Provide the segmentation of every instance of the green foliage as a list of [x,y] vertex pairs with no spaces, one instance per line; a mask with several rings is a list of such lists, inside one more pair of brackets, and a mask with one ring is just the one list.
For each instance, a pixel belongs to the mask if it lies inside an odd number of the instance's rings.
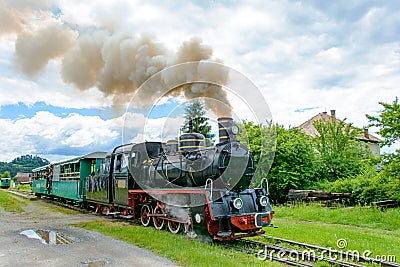
[[286,197],[290,189],[303,189],[308,187],[318,180],[318,175],[319,166],[317,166],[316,154],[312,146],[311,137],[310,137],[300,130],[296,128],[285,129],[281,126],[277,126],[276,129],[277,133],[275,157],[273,162],[271,168],[268,178],[270,186],[270,197],[275,202],[281,203],[286,201]]
[[17,190],[27,192],[31,192],[31,186],[28,184],[19,184],[17,188]]
[[204,135],[204,137],[210,140],[215,136],[211,132],[211,127],[208,123],[208,119],[204,117],[204,116],[206,112],[204,106],[204,105],[201,101],[197,100],[195,100],[185,108],[185,120],[183,128],[183,132],[188,133],[189,131],[189,120],[192,119],[193,127],[193,132],[200,133]]
[[254,157],[256,168],[256,176],[253,182],[253,186],[260,186],[261,180],[266,177],[269,171],[274,158],[275,151],[276,147],[276,128],[274,125],[270,124],[266,126],[258,125],[251,122],[243,121],[237,124],[240,130],[237,137],[239,141],[249,147]]
[[11,178],[11,175],[9,171],[5,171],[0,177],[3,178]]
[[313,184],[317,179],[318,168],[315,164],[316,162],[315,155],[316,155],[311,143],[311,138],[300,130],[295,128],[286,129],[280,125],[270,125],[266,126],[256,125],[252,122],[245,121],[240,124],[241,132],[238,138],[241,142],[249,146],[253,153],[257,164],[256,178],[254,181],[254,186],[259,186],[261,179],[267,176],[269,183],[269,192],[271,201],[275,203],[281,203],[285,201],[287,194],[290,189],[298,189],[307,187]]
[[0,162],[0,173],[3,173],[8,171],[10,173],[11,177],[14,177],[17,173],[18,172],[30,172],[33,170],[32,169],[46,165],[51,163],[46,159],[44,159],[38,156],[27,155],[23,155],[14,159],[9,163],[4,162]]
[[391,199],[400,203],[400,156],[388,162],[382,161],[383,170],[377,173],[374,167],[366,167],[360,174],[353,177],[337,179],[337,181],[324,185],[326,190],[338,192],[351,192],[351,200],[353,204],[360,204],[364,205],[372,202]]
[[334,181],[340,178],[353,176],[359,174],[364,166],[364,161],[370,156],[367,147],[362,143],[356,140],[356,138],[360,133],[360,131],[344,121],[334,120],[321,120],[323,119],[314,122],[314,126],[318,132],[319,135],[313,139],[314,146],[318,153],[318,159],[320,162],[321,169],[320,178],[323,180]]
[[251,122],[246,121],[242,121],[242,123],[238,123],[239,131],[237,138],[240,142],[244,144],[250,148],[253,154],[256,163],[259,163],[261,157],[274,151],[275,143],[275,127],[271,125],[267,126],[258,125]]
[[379,133],[381,136],[385,138],[385,142],[381,145],[387,145],[389,146],[400,139],[400,105],[398,102],[398,96],[392,104],[381,102],[378,103],[383,106],[384,110],[380,112],[380,116],[376,117],[367,114],[366,116],[370,122],[370,126],[376,126],[380,128]]
[[[370,202],[378,193],[382,198],[385,194],[380,191],[374,191],[375,189],[365,177],[367,172],[370,178],[376,175],[376,169],[370,166],[376,165],[375,159],[371,158],[367,147],[355,138],[361,132],[343,121],[330,121],[320,120],[314,124],[320,135],[313,139],[298,128],[285,129],[282,125],[273,125],[263,126],[244,121],[238,125],[241,129],[238,140],[250,147],[257,164],[256,176],[253,182],[253,186],[259,186],[262,178],[267,177],[269,182],[269,192],[271,201],[275,203],[285,203],[289,189],[305,189],[310,188],[319,189],[323,188],[341,192],[354,192],[353,203]],[[349,183],[348,177],[356,177],[358,174],[361,178],[355,183]],[[377,180],[375,184],[383,183],[382,178]],[[392,191],[387,189],[386,193]],[[337,183],[328,183],[335,181]]]

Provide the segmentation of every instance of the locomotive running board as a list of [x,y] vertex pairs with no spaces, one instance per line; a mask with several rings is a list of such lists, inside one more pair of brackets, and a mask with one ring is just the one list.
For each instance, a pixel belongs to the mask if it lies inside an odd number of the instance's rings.
[[222,238],[231,236],[232,232],[230,231],[219,231],[217,234],[218,237],[222,237]]
[[265,234],[265,232],[266,231],[262,230],[258,232],[244,234],[236,235],[231,239],[235,239],[234,240],[246,237],[249,237],[261,235]]

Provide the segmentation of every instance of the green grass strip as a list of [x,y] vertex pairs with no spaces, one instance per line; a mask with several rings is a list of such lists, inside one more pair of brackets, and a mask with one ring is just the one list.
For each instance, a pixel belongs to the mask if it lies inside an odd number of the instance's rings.
[[1,189],[0,190],[0,208],[1,206],[0,213],[3,209],[6,212],[22,212],[25,210],[21,207],[26,205],[26,200],[25,200],[20,197],[10,194],[7,190]]
[[[274,224],[279,228],[266,228],[266,234],[272,236],[320,246],[342,251],[347,252],[351,250],[357,250],[361,255],[366,251],[370,251],[371,253],[366,252],[368,257],[385,256],[395,255],[397,263],[400,261],[400,230],[393,231],[387,230],[336,224],[311,221],[301,221],[297,219],[287,218],[274,218]],[[341,239],[345,240],[346,246],[342,248],[338,247],[337,242]],[[256,237],[259,239],[266,239],[264,238]]]
[[274,207],[276,217],[283,218],[288,218],[321,222],[358,226],[390,230],[400,230],[400,208],[392,208],[384,210],[372,207],[344,207],[331,209],[326,207],[321,207],[317,205],[303,205],[291,206],[280,206]]
[[185,235],[174,235],[166,231],[160,231],[153,228],[133,225],[127,223],[103,221],[82,223],[75,226],[81,227],[90,230],[96,231],[131,244],[151,251],[160,256],[170,259],[179,265],[184,266],[275,266],[283,266],[276,262],[262,261],[257,259],[255,255],[249,255],[229,249],[224,248],[219,245],[211,243],[206,243],[199,240],[188,239]]

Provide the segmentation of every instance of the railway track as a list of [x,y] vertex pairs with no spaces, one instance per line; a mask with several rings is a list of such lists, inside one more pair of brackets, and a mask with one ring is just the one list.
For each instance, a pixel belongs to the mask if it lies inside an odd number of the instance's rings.
[[339,250],[335,250],[330,248],[327,248],[295,241],[264,235],[263,237],[268,240],[273,240],[277,243],[288,244],[302,247],[308,249],[310,249],[318,251],[324,251],[330,255],[336,255],[339,257],[347,259],[357,259],[358,262],[372,263],[376,264],[380,264],[381,266],[396,267],[400,267],[400,264],[395,262],[390,262],[381,260],[352,253]]
[[[306,267],[315,266],[315,263],[321,261],[326,262],[332,266],[355,267],[367,266],[359,263],[364,263],[383,266],[381,267],[400,267],[400,263],[379,260],[379,259],[372,258],[357,254],[332,249],[295,241],[271,236],[264,235],[260,237],[265,239],[266,242],[257,241],[245,239],[240,239],[221,246],[248,254],[252,254],[256,256],[261,260],[267,260],[280,262],[292,266],[301,266]],[[86,213],[89,212],[88,210],[72,204],[47,200],[51,203],[71,209]],[[32,198],[32,194],[19,191],[11,191],[9,192],[28,198]],[[109,216],[117,219],[125,219],[124,216],[119,216],[110,212]],[[301,247],[303,250],[294,249],[293,247]]]
[[[232,249],[257,256],[258,259],[262,260],[277,261],[292,266],[314,266],[318,262],[327,262],[330,266],[357,267],[367,266],[364,264],[370,264],[391,267],[400,267],[400,264],[393,262],[389,262],[363,256],[352,253],[340,251],[313,245],[275,237],[269,236],[264,236],[265,240],[270,242],[262,242],[244,239],[240,239],[233,244],[225,244],[224,247]],[[295,249],[292,246],[304,248],[303,250]]]

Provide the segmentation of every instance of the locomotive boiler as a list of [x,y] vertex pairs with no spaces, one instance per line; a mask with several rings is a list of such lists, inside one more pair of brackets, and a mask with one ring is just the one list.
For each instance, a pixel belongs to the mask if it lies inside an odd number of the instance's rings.
[[[164,222],[173,233],[182,226],[188,234],[194,235],[205,232],[215,240],[228,240],[261,233],[261,228],[270,224],[272,219],[273,213],[269,203],[267,190],[263,188],[250,188],[250,184],[255,172],[254,158],[250,150],[237,140],[238,128],[234,123],[232,118],[218,118],[219,132],[219,141],[215,146],[205,147],[205,139],[203,135],[190,131],[181,135],[177,141],[170,141],[165,144],[160,142],[148,142],[132,145],[130,156],[130,166],[132,177],[141,189],[146,191],[149,197],[145,204],[139,202],[132,205],[142,205],[140,215],[142,224],[146,226],[152,221],[154,226],[158,229],[164,228]],[[129,199],[140,199],[140,191],[132,190]]]
[[[213,181],[215,188],[226,188],[231,190],[238,191],[248,188],[255,173],[254,158],[250,150],[236,139],[238,132],[238,127],[233,122],[232,118],[218,118],[219,134],[219,142],[216,146],[205,147],[205,137],[201,134],[192,132],[191,122],[189,122],[189,132],[181,135],[178,141],[172,140],[158,148],[163,152],[154,158],[150,157],[142,163],[139,177],[143,177],[149,181],[141,181],[151,187],[167,187],[171,184],[183,187],[197,187],[204,186],[207,181]],[[144,145],[137,145],[143,147],[139,153],[144,154],[148,154],[149,148]],[[135,174],[139,171],[134,170]]]

